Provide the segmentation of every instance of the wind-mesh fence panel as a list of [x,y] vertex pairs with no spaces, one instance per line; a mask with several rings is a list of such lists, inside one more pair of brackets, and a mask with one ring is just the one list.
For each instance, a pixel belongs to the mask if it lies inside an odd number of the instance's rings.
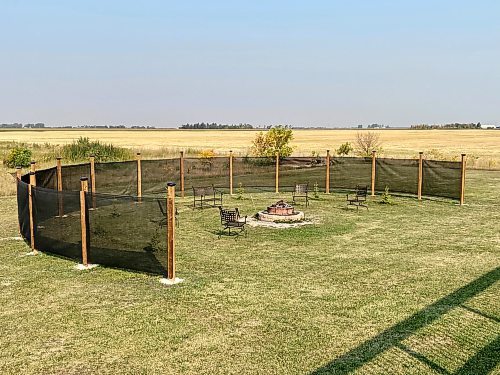
[[143,198],[139,201],[137,197],[130,197],[96,194],[93,198],[89,193],[87,200],[96,199],[96,209],[89,210],[89,228],[90,240],[88,256],[90,262],[107,266],[127,269],[156,274],[165,275],[167,267],[166,235],[167,231],[166,208],[166,199]]
[[375,189],[378,191],[383,191],[387,186],[390,192],[396,192],[412,194],[417,194],[418,190],[418,160],[405,159],[376,158],[376,168]]
[[[106,193],[120,195],[137,195],[137,161],[126,161],[124,162],[117,162],[95,163],[96,193]],[[90,174],[85,175],[90,178]],[[89,191],[90,189],[90,179],[89,181]]]
[[142,190],[143,194],[152,194],[165,193],[166,191],[167,182],[173,182],[177,184],[177,190],[179,190],[180,172],[180,161],[178,157],[174,159],[142,160],[141,164],[142,174]]
[[280,190],[294,190],[295,184],[309,184],[309,188],[311,191],[316,183],[319,188],[324,189],[326,181],[326,159],[318,157],[288,157],[280,160],[279,169],[279,184]]
[[57,189],[57,183],[56,166],[51,168],[36,171],[35,176],[36,174],[36,185],[42,187],[50,189]]
[[[68,191],[77,191],[81,190],[81,186],[80,177],[88,177],[90,181],[90,164],[78,164],[76,165],[63,165],[61,169],[62,183],[62,189]],[[89,182],[89,184],[89,190],[91,187]]]
[[229,157],[214,157],[212,158],[184,158],[184,175],[185,191],[187,194],[192,193],[192,187],[201,187],[214,185],[217,188],[226,190],[229,186]]
[[461,175],[461,162],[423,160],[423,169],[422,194],[428,196],[437,196],[458,199],[460,199]]
[[29,190],[28,184],[17,179],[17,195],[18,215],[18,219],[20,231],[21,235],[29,242],[31,238],[30,234],[29,201]]
[[334,157],[330,159],[330,186],[343,189],[354,189],[356,185],[365,186],[371,186],[371,165],[372,161],[371,158],[338,157]]
[[275,187],[275,158],[259,157],[233,157],[233,186],[235,190],[240,186],[248,191],[256,190],[257,191],[273,191]]
[[[80,212],[80,199],[79,192],[57,192],[56,190],[39,187],[32,187],[32,193],[34,224],[35,244],[35,248],[41,251],[48,252],[66,257],[72,259],[81,260],[81,235]],[[60,209],[60,205],[62,205],[63,216],[59,216]]]

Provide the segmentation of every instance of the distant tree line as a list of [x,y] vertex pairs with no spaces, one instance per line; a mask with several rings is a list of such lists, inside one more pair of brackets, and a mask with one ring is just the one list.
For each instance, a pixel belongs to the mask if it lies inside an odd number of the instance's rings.
[[243,123],[237,124],[225,124],[211,123],[207,123],[201,122],[203,123],[185,124],[180,126],[179,128],[182,129],[251,129],[255,128],[252,125],[248,124],[241,124]]
[[479,129],[481,128],[481,124],[479,121],[477,124],[473,123],[461,123],[439,124],[425,124],[411,125],[411,129],[423,130],[428,129]]
[[2,123],[1,125],[0,123],[0,128],[45,128],[45,124],[43,123],[33,123],[35,124],[30,123],[24,124],[24,125],[20,123],[12,123],[8,124],[6,123]]

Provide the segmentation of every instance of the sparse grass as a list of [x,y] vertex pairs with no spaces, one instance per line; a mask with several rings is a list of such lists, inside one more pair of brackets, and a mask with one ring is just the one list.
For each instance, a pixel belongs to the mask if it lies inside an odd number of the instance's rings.
[[[217,209],[190,210],[188,198],[178,200],[181,224],[177,231],[177,271],[186,282],[170,289],[160,285],[157,277],[101,267],[88,272],[76,272],[71,261],[43,254],[36,257],[22,256],[29,250],[23,242],[0,240],[0,374],[139,374],[201,374],[230,373],[301,374],[315,371],[344,374],[352,370],[364,374],[436,374],[439,367],[452,374],[465,365],[500,335],[500,285],[498,281],[485,289],[471,292],[471,298],[460,305],[448,300],[449,311],[440,306],[426,311],[426,307],[500,266],[500,223],[497,191],[500,187],[500,171],[469,171],[466,205],[461,207],[447,200],[426,200],[419,203],[415,199],[395,197],[396,205],[382,205],[370,202],[370,211],[345,211],[344,194],[321,195],[307,208],[301,207],[317,224],[293,229],[248,228],[248,237],[218,239],[215,233],[220,230]],[[376,336],[421,311],[425,311],[422,329],[412,330],[411,325],[403,326],[396,334],[408,331],[400,346],[392,346],[368,360],[361,355],[344,358],[340,365],[334,360],[376,337],[381,337],[366,350],[376,350],[395,338],[392,334]],[[227,198],[226,206],[237,207],[248,216],[281,197],[290,199],[290,194],[257,193],[245,192],[245,199]],[[0,234],[2,238],[17,236],[15,197],[0,198]],[[500,371],[498,350],[488,353],[497,365],[492,373]],[[488,358],[482,358],[469,374],[474,374],[487,364]],[[410,352],[428,360],[427,364]]]

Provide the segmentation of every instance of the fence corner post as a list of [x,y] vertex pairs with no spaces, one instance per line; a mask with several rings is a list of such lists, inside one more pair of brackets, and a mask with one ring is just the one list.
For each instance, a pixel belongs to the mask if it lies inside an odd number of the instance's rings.
[[330,150],[327,150],[326,159],[326,176],[325,189],[325,193],[328,194],[330,193]]
[[375,195],[375,189],[376,171],[376,150],[373,150],[372,153],[372,161],[371,180],[371,196],[374,197]]
[[87,213],[86,194],[88,191],[88,177],[81,177],[80,180],[81,184],[80,197],[80,211],[81,233],[81,242],[82,262],[83,266],[88,267],[88,255],[87,251],[88,241],[88,220]]
[[181,197],[185,198],[184,197],[185,195],[184,180],[185,176],[184,175],[184,151],[180,151],[180,183]]
[[461,176],[460,195],[460,205],[463,205],[465,200],[465,184],[466,164],[466,154],[462,152],[461,157]]
[[229,152],[229,185],[230,195],[233,195],[233,152],[231,149]]
[[418,200],[420,200],[422,199],[422,195],[423,169],[423,152],[419,152],[418,172],[418,188],[417,190]]

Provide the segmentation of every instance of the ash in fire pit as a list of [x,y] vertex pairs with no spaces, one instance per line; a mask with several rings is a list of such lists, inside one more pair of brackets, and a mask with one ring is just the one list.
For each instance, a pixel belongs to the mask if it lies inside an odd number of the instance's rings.
[[300,211],[295,211],[293,206],[289,204],[282,200],[281,200],[267,207],[267,210],[258,212],[258,219],[262,221],[281,222],[296,222],[304,220],[304,213]]

